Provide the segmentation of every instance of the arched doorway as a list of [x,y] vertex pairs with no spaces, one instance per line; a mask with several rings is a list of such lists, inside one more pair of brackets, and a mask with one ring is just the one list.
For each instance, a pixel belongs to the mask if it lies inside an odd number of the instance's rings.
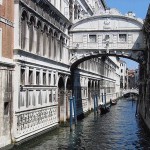
[[64,120],[64,97],[65,89],[63,77],[60,77],[58,83],[58,120],[59,122],[63,122]]
[[72,89],[71,91],[72,86],[70,78],[68,78],[66,84],[66,119],[69,119],[70,115],[70,110],[69,107],[70,109],[69,104],[69,100],[72,94]]

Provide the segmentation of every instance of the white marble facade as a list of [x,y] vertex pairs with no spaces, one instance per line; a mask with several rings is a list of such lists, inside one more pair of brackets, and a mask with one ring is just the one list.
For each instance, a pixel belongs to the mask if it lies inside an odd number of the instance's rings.
[[[15,1],[15,8],[14,41],[14,60],[15,64],[14,75],[14,84],[13,105],[14,111],[13,118],[14,118],[12,131],[13,135],[13,140],[18,142],[38,133],[50,128],[58,125],[58,123],[65,122],[69,117],[69,99],[72,93],[72,85],[74,90],[74,94],[77,104],[77,114],[85,113],[93,108],[93,100],[94,96],[98,96],[98,103],[102,102],[102,94],[106,93],[107,102],[120,96],[119,86],[116,82],[119,78],[118,71],[117,73],[118,67],[117,60],[114,61],[108,57],[98,57],[87,60],[79,64],[78,68],[74,72],[74,79],[72,79],[70,68],[72,64],[71,59],[74,54],[72,47],[74,44],[73,37],[77,40],[75,45],[80,42],[79,46],[83,45],[84,48],[88,47],[93,50],[95,45],[89,44],[84,42],[88,40],[94,41],[95,37],[94,35],[87,39],[87,35],[70,33],[70,27],[75,20],[80,20],[84,14],[84,18],[88,16],[94,15],[97,11],[90,10],[85,7],[81,1],[67,0],[54,1],[50,0],[43,0],[35,1],[21,0],[19,1]],[[70,7],[75,12],[74,6],[76,5],[87,13],[83,14],[79,13],[79,18],[74,17],[69,10]],[[104,13],[105,7],[101,0],[97,1],[96,9],[99,5],[101,8],[101,13]],[[101,41],[103,37],[99,36],[98,38],[97,46],[101,48],[102,44]],[[83,41],[78,37],[83,36]],[[105,24],[107,25],[107,19]]]

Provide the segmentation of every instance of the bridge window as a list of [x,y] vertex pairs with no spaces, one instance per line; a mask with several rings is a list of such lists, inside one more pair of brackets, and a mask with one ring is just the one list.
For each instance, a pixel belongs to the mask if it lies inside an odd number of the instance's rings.
[[125,34],[119,34],[119,41],[122,42],[126,42],[127,40],[127,35]]
[[89,42],[96,42],[96,35],[89,35]]
[[109,35],[105,35],[105,40],[109,40],[110,36],[109,38]]

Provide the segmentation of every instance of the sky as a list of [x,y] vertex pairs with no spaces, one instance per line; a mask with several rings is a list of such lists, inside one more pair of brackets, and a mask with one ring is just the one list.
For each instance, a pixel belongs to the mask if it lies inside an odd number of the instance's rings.
[[[131,12],[135,13],[136,17],[138,18],[145,19],[147,13],[148,7],[150,3],[150,0],[105,0],[107,7],[111,8],[115,8],[119,10],[119,13],[120,11],[123,15],[125,14],[129,11],[133,11]],[[122,59],[125,61],[126,61],[128,69],[129,68],[130,69],[134,69],[138,68],[138,63],[135,62],[131,60],[127,59],[121,58]]]

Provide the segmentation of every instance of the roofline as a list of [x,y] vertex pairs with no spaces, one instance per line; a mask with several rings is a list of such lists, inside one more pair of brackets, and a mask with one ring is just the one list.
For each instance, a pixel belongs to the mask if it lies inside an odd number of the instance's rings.
[[71,30],[76,27],[76,26],[88,21],[100,18],[114,18],[112,17],[116,18],[120,18],[130,20],[135,21],[141,25],[141,27],[143,27],[143,23],[136,18],[132,18],[127,16],[121,15],[106,14],[101,14],[103,15],[93,16],[89,17],[81,20],[75,23],[71,28]]
[[105,0],[101,0],[103,5],[106,10],[107,8],[107,6]]

